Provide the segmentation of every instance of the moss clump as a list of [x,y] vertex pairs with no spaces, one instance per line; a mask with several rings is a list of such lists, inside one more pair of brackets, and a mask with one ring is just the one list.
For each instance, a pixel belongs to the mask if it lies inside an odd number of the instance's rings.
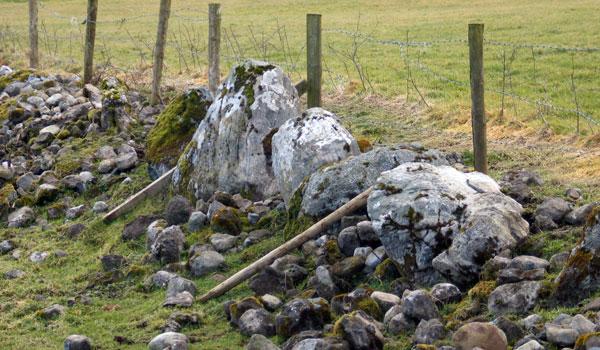
[[273,232],[278,232],[285,227],[287,215],[285,211],[276,210],[272,210],[258,220],[256,227],[258,229],[269,229]]
[[394,280],[401,277],[400,273],[396,264],[391,258],[387,258],[380,264],[376,267],[375,271],[374,276],[380,279],[385,281],[389,281]]
[[147,158],[151,163],[158,164],[164,164],[170,168],[174,166],[184,149],[191,139],[195,131],[198,124],[203,120],[212,101],[207,91],[192,89],[179,96],[173,101],[168,106],[159,116],[157,122],[148,135],[147,142]]
[[131,265],[127,273],[127,277],[140,277],[148,274],[152,271],[150,267],[149,266]]
[[63,140],[71,136],[71,132],[70,131],[65,129],[58,133],[57,138],[61,140]]
[[574,350],[583,350],[587,349],[586,344],[590,338],[594,337],[596,338],[600,338],[600,332],[595,332],[597,333],[593,333],[581,335],[576,339]]
[[302,206],[303,193],[303,189],[310,177],[305,178],[303,182],[296,190],[290,199],[288,206],[287,217],[287,222],[283,231],[284,237],[287,241],[307,229],[315,223],[317,219],[305,214],[300,215]]
[[378,320],[383,320],[383,313],[376,301],[366,294],[360,294],[354,299],[353,306],[354,310],[361,310],[370,316]]
[[6,87],[14,82],[21,82],[26,80],[30,75],[35,73],[35,70],[25,69],[23,70],[16,71],[3,77],[0,77],[0,91],[4,90]]
[[80,169],[81,163],[79,160],[71,159],[62,159],[64,160],[60,160],[55,163],[55,170],[58,172],[59,176],[63,177],[72,174],[76,172]]
[[235,209],[231,207],[225,207],[214,214],[211,220],[211,228],[216,232],[222,232],[230,234],[237,235],[241,232],[241,222],[239,216],[239,212]]
[[9,119],[9,117],[12,111],[18,106],[18,102],[14,99],[10,99],[0,105],[0,120],[5,120]]
[[243,87],[243,95],[247,98],[246,105],[246,111],[250,116],[250,106],[254,103],[255,99],[254,86],[260,76],[266,71],[271,70],[276,67],[272,65],[256,66],[250,64],[247,68],[243,65],[240,65],[235,68],[236,81],[234,83],[234,88],[236,92],[241,90]]
[[496,281],[481,281],[469,290],[467,297],[463,299],[460,303],[450,306],[450,314],[444,319],[447,322],[446,329],[454,329],[463,322],[487,312],[487,301],[489,296],[497,286]]

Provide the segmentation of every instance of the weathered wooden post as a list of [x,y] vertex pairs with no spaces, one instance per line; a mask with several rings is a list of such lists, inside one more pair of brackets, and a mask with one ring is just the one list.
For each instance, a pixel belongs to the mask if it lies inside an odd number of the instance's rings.
[[471,107],[474,156],[474,164],[475,170],[487,174],[488,169],[487,160],[487,147],[486,124],[484,90],[484,73],[483,50],[483,38],[484,24],[469,24],[468,38],[469,42],[470,78],[472,109]]
[[153,79],[151,103],[153,105],[157,104],[161,102],[160,91],[160,84],[162,76],[162,71],[164,58],[164,54],[166,43],[168,24],[170,14],[171,0],[161,0],[159,18],[155,51],[155,56],[153,70]]
[[83,80],[84,84],[90,83],[93,73],[93,61],[95,41],[96,27],[97,14],[98,8],[98,0],[88,0],[86,27],[85,49],[84,58],[84,76]]
[[220,81],[220,51],[221,29],[221,4],[213,3],[209,5],[209,89],[215,98]]
[[30,55],[30,67],[35,69],[39,68],[39,62],[38,39],[38,30],[37,26],[38,22],[38,0],[29,0],[29,27]]
[[307,95],[307,108],[316,107],[321,107],[321,92],[322,74],[321,21],[321,14],[307,14],[307,80],[308,84]]

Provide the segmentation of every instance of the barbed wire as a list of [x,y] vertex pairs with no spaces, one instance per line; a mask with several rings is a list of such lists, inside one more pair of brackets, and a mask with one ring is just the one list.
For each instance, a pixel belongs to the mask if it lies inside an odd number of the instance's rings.
[[587,48],[561,47],[557,46],[540,44],[526,44],[508,43],[492,41],[484,38],[484,42],[491,45],[500,46],[516,47],[527,48],[533,48],[550,49],[562,51],[590,52],[596,51],[600,51],[600,48],[593,48],[595,47]]
[[359,33],[352,32],[339,29],[335,28],[327,28],[322,30],[326,32],[336,32],[348,35],[367,40],[367,41],[384,44],[389,44],[403,46],[426,46],[435,44],[448,43],[468,43],[468,40],[458,39],[439,40],[427,41],[417,42],[419,41],[405,41],[385,40],[377,39],[363,35]]
[[24,7],[28,5],[29,4],[23,3],[19,4],[4,6],[0,6],[0,9],[8,9],[13,8]]
[[[473,136],[463,133],[457,133],[441,130],[431,128],[427,128],[390,123],[355,117],[347,116],[340,116],[340,119],[353,120],[370,124],[392,128],[397,129],[433,133],[446,136],[450,136],[455,138],[472,140]],[[600,155],[600,152],[593,152],[567,148],[541,145],[535,145],[511,141],[492,140],[488,139],[488,143],[506,146],[519,147],[531,149],[555,151],[560,152],[573,153],[581,155]]]

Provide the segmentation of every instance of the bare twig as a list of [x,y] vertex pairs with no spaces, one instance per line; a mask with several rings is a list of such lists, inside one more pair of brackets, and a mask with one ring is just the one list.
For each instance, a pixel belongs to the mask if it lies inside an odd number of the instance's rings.
[[[537,97],[537,101],[540,102],[540,96],[537,79],[536,61],[535,56],[534,48],[531,48],[532,57],[533,61],[533,76],[536,93]],[[543,113],[542,108],[540,104],[538,104],[538,111],[539,115],[543,121],[547,128],[549,128],[549,125]]]

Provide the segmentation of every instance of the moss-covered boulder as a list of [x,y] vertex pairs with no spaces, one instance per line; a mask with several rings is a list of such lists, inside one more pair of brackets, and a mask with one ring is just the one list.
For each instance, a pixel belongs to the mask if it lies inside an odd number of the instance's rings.
[[600,208],[596,208],[591,213],[583,231],[582,237],[576,246],[571,252],[566,264],[559,275],[556,279],[554,288],[551,297],[551,304],[574,304],[588,297],[600,287]]
[[271,139],[278,128],[286,121],[299,115],[300,102],[296,91],[290,80],[280,68],[263,62],[247,61],[233,68],[220,88],[220,92],[211,105],[179,161],[172,178],[175,191],[182,194],[191,193],[198,199],[207,199],[216,191],[245,194],[252,199],[261,199],[276,194],[278,190],[271,165]]
[[213,215],[211,219],[211,228],[216,232],[222,232],[234,235],[240,234],[241,230],[241,222],[238,211],[231,207],[224,207]]
[[195,130],[206,115],[208,109],[212,101],[212,97],[209,91],[203,88],[197,88],[188,90],[174,99],[158,117],[156,123],[149,133],[147,139],[147,148],[146,157],[150,164],[148,170],[154,180],[176,165],[179,158],[194,134]]
[[0,92],[1,92],[9,85],[15,82],[22,82],[26,80],[32,74],[36,74],[35,70],[27,69],[23,70],[16,71],[0,78]]

